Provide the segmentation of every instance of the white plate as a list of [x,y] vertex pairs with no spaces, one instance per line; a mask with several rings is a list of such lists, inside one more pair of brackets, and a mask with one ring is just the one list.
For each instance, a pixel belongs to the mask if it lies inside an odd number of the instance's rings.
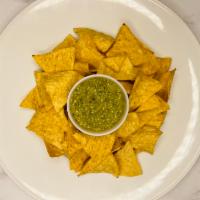
[[[157,199],[178,183],[193,165],[200,152],[200,127],[197,122],[199,115],[200,48],[194,36],[182,21],[171,11],[157,1],[142,0],[39,0],[27,8],[13,20],[0,37],[0,93],[1,97],[0,104],[0,157],[5,170],[23,189],[39,199],[58,200],[68,199],[73,200],[81,199],[86,200],[94,199],[99,200],[130,200],[148,200]],[[144,172],[142,176],[134,178],[121,178],[117,179],[109,175],[101,174],[95,174],[78,177],[69,170],[66,158],[58,158],[52,159],[48,157],[44,146],[39,138],[27,131],[25,127],[33,112],[20,109],[18,105],[28,90],[34,86],[33,71],[37,68],[30,55],[49,48],[64,38],[67,33],[71,32],[73,27],[80,26],[91,27],[112,34],[116,34],[119,26],[124,22],[128,24],[136,31],[137,35],[156,51],[161,56],[167,55],[173,57],[173,65],[177,70],[170,100],[171,108],[163,128],[164,134],[159,141],[154,157],[143,153],[140,157]]]

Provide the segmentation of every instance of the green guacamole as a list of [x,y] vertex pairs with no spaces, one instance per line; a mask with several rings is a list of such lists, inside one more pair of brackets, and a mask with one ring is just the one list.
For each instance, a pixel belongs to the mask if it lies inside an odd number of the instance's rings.
[[70,112],[73,118],[79,125],[81,127],[86,130],[94,132],[101,132],[113,128],[121,119],[124,114],[125,110],[126,103],[125,96],[123,92],[119,86],[113,81],[107,78],[101,77],[93,77],[81,83],[76,87],[71,96],[69,104],[70,104]]

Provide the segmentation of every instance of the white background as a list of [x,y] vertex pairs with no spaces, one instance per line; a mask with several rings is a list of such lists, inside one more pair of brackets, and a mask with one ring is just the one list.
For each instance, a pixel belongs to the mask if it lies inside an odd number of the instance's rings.
[[[200,159],[190,172],[176,188],[170,192],[164,197],[160,200],[200,200]],[[186,22],[200,42],[200,0],[159,0],[175,11],[178,15],[182,17],[185,22]],[[0,33],[8,23],[17,13],[31,2],[34,0],[0,0]],[[33,200],[25,194],[7,177],[0,167],[0,200]]]

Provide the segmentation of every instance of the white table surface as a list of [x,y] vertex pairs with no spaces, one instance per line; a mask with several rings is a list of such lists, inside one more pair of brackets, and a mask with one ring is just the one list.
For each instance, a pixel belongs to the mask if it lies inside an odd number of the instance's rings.
[[[198,161],[186,177],[171,191],[160,200],[200,200],[200,158]],[[162,2],[173,10],[180,16],[181,16],[191,29],[200,42],[200,0],[159,0]],[[0,0],[0,33],[12,18],[25,7],[34,0]],[[34,200],[18,188],[9,177],[5,174],[0,167],[0,200]]]

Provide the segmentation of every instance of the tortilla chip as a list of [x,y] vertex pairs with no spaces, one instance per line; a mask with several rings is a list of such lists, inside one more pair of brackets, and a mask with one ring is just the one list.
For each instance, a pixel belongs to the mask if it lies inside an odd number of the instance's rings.
[[168,101],[170,93],[171,86],[172,84],[176,69],[173,70],[162,74],[161,74],[158,79],[161,83],[162,87],[162,89],[157,93],[163,100]]
[[103,61],[106,66],[107,67],[108,67],[115,72],[120,72],[121,68],[123,65],[123,63],[126,57],[124,56],[118,56],[114,57],[110,57],[103,59]]
[[64,155],[64,150],[62,149],[60,149],[53,145],[49,143],[44,141],[47,151],[50,157],[58,157]]
[[155,118],[158,114],[162,113],[162,109],[158,108],[157,109],[147,110],[149,111],[139,112],[137,113],[139,118],[140,123],[140,127],[141,127],[146,124],[148,124],[152,119],[156,119]]
[[37,87],[34,87],[23,100],[20,105],[22,108],[26,108],[36,110],[40,109],[43,105],[40,98]]
[[74,32],[78,34],[80,38],[81,37],[86,37],[84,36],[90,37],[90,38],[94,43],[96,47],[99,51],[103,52],[103,53],[107,51],[110,47],[114,41],[113,37],[110,36],[106,34],[99,32],[96,31],[92,29],[86,28],[74,28]]
[[112,151],[113,153],[121,149],[124,145],[124,141],[121,137],[117,137],[113,146]]
[[119,175],[124,176],[137,176],[142,174],[142,170],[138,161],[135,153],[132,147],[130,142],[127,142],[125,146],[115,154],[115,157],[117,161],[119,168]]
[[112,70],[108,67],[102,62],[100,63],[99,68],[97,72],[100,74],[105,74],[111,76],[116,79],[119,80],[135,80],[138,70],[134,67],[133,66],[130,61],[128,57],[127,56],[124,60],[124,61],[121,67],[119,72],[117,72],[117,73]]
[[72,47],[74,47],[76,43],[76,40],[70,33],[61,43],[56,46],[53,50],[54,51],[61,49]]
[[48,75],[48,73],[42,72],[37,71],[36,73],[35,71],[35,78],[38,92],[40,101],[41,101],[41,104],[43,104],[44,110],[48,110],[47,111],[53,107],[51,100],[48,94],[44,85],[44,80]]
[[74,63],[75,59],[75,49],[76,48],[73,47],[69,48],[59,49],[59,50],[44,54],[38,55],[33,55],[33,57],[36,63],[46,72],[53,72],[64,71],[73,70]]
[[67,71],[65,72],[57,72],[53,74],[50,74],[44,78],[44,84],[45,88],[51,99],[51,101],[56,111],[60,111],[66,103],[67,101],[67,97],[70,91],[70,90],[76,82],[82,78],[82,76],[76,72],[74,71]]
[[150,119],[147,123],[146,121],[146,125],[153,126],[159,129],[160,129],[160,128],[162,125],[164,121],[166,116],[166,112],[162,113],[160,113],[152,117],[154,118]]
[[[97,157],[95,158],[102,157],[103,157],[111,153],[113,145],[115,141],[115,137],[112,133],[112,135],[109,135],[98,137],[91,136],[80,133],[79,134],[78,132],[74,134],[74,138],[79,142],[81,143],[83,148],[86,152],[88,154],[92,157]],[[97,150],[98,148],[98,152]]]
[[82,168],[87,160],[89,159],[89,155],[82,149],[79,150],[73,154],[71,158],[70,159],[70,169],[76,171],[74,172],[79,172]]
[[137,113],[133,112],[132,112],[130,113],[129,113],[127,118],[125,122],[122,125],[117,131],[116,133],[118,137],[126,138],[127,137],[133,133],[138,129],[140,128],[139,117],[138,119]]
[[56,113],[54,109],[52,109],[46,112],[41,112],[39,111],[35,113],[28,126],[26,127],[30,130],[34,132],[39,136],[44,139],[47,143],[52,145],[61,150],[63,149],[64,135],[65,130],[63,126],[63,122],[60,117],[58,113]]
[[141,112],[154,109],[158,109],[162,110],[159,112],[164,112],[168,110],[169,109],[169,105],[162,99],[158,96],[156,95],[154,95],[151,97],[143,104],[137,109],[137,112]]
[[161,89],[162,86],[160,82],[154,79],[143,75],[140,75],[137,77],[130,95],[129,101],[130,103],[130,109],[133,110],[140,106],[145,102],[152,96]]
[[154,74],[160,70],[160,63],[159,61],[154,54],[148,53],[146,54],[147,58],[147,62],[138,67],[139,68],[141,69],[142,73],[146,75],[150,75]]
[[65,154],[69,159],[78,151],[81,149],[82,149],[82,145],[74,138],[74,133],[71,132],[71,130],[67,130],[69,131],[65,134],[65,141],[63,146]]
[[130,61],[128,57],[126,57],[123,63],[120,71],[117,75],[116,78],[119,80],[135,80],[138,70],[134,67],[133,66]]
[[126,91],[128,95],[129,94],[130,94],[133,87],[133,84],[129,82],[124,81],[120,81],[120,82]]
[[154,149],[158,139],[161,134],[161,131],[158,129],[154,127],[150,126],[144,126],[135,133],[131,135],[128,139],[128,141],[130,141],[132,148],[133,148],[140,151],[144,151],[148,152],[152,154],[154,153]]
[[85,74],[89,73],[89,67],[88,63],[76,62],[75,61],[74,68],[75,72],[76,71],[82,75],[87,75]]
[[95,45],[91,39],[90,37],[83,35],[85,36],[80,37],[76,45],[76,59],[80,62],[87,63],[95,67],[96,68],[98,68],[100,62],[103,58],[104,56],[97,50]]
[[168,57],[164,57],[166,58],[157,58],[160,64],[160,67],[158,73],[162,73],[161,74],[169,71],[172,61],[172,58]]
[[117,37],[113,45],[107,53],[106,55],[109,57],[117,56],[121,55],[125,56],[126,54],[130,59],[133,65],[139,65],[147,62],[148,57],[146,55],[147,50],[141,45],[141,43],[131,31],[127,25],[125,24],[123,24],[120,29],[118,33]]
[[118,176],[119,172],[119,170],[118,165],[114,156],[112,155],[114,154],[109,154],[103,159],[99,162],[94,158],[92,158],[86,163],[81,172],[79,175],[82,175],[88,173],[103,173],[101,172],[113,174],[114,176]]
[[61,109],[58,113],[60,118],[61,118],[63,125],[64,126],[66,131],[68,131],[69,128],[73,129],[71,125],[70,121],[68,121],[68,116],[66,114],[67,110],[66,109],[68,108],[63,108],[65,109]]

